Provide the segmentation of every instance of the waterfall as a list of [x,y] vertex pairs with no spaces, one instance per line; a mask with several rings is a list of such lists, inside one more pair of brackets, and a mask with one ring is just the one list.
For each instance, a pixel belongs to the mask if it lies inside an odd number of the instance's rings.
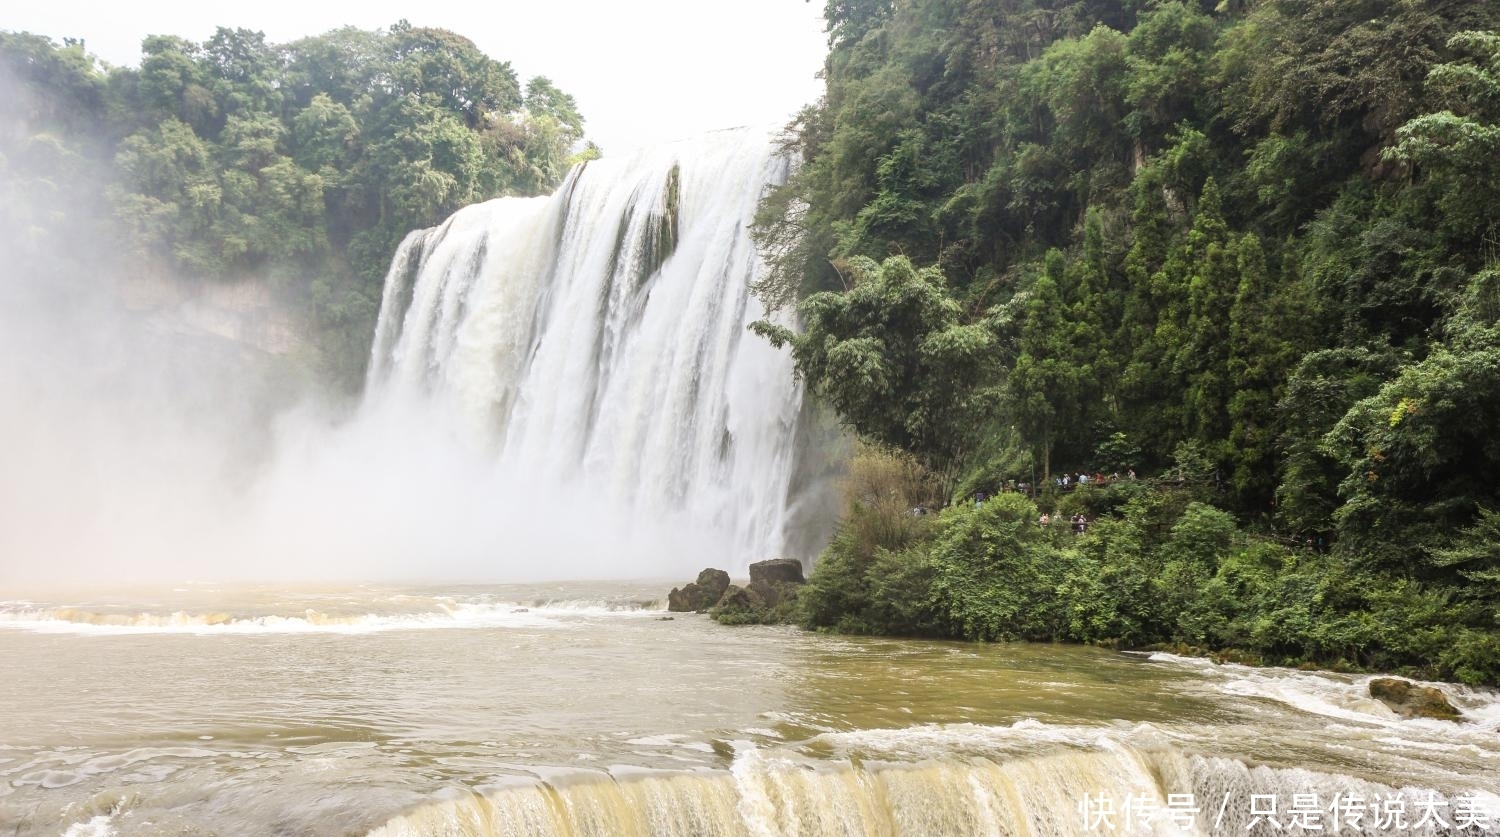
[[553,196],[504,198],[462,209],[436,228],[411,233],[402,244],[386,278],[369,369],[365,411],[420,413],[423,427],[444,426],[493,467],[497,502],[586,511],[586,519],[569,523],[609,531],[622,547],[677,556],[672,569],[718,564],[740,572],[749,562],[781,555],[787,542],[801,396],[789,356],[746,331],[764,312],[748,288],[763,268],[748,230],[763,190],[786,177],[788,165],[765,132],[741,129],[576,167]]
[[[1438,835],[1449,832],[1435,820],[1419,821],[1427,807],[1448,826],[1473,811],[1471,822],[1488,822],[1494,797],[1476,790],[1448,796],[1419,788],[1395,788],[1347,776],[1294,768],[1251,767],[1237,760],[1191,755],[1172,745],[1136,746],[1108,740],[1100,748],[1009,759],[946,757],[905,764],[857,760],[818,763],[784,751],[750,750],[736,756],[730,770],[615,776],[567,777],[461,795],[415,808],[372,831],[369,837],[492,837],[503,834],[542,837],[601,837],[626,834],[695,837],[893,837],[900,835],[992,835],[996,837],[1090,835],[1248,835],[1258,837],[1289,833]],[[1398,800],[1404,812],[1400,829],[1392,825],[1389,800]]]

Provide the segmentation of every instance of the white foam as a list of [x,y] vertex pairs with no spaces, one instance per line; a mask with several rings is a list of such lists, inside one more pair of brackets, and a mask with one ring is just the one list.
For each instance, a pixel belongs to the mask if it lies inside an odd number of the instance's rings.
[[653,614],[657,611],[602,601],[558,602],[539,607],[518,602],[437,602],[432,610],[382,614],[374,613],[334,615],[309,608],[297,613],[236,617],[221,613],[167,612],[112,613],[76,608],[42,608],[0,611],[0,627],[38,633],[88,635],[169,634],[362,634],[388,631],[480,628],[566,628],[582,619]]
[[1222,684],[1223,690],[1230,694],[1271,699],[1309,713],[1363,723],[1395,723],[1401,719],[1382,703],[1349,684],[1315,676],[1298,676],[1288,672],[1265,673],[1246,671]]
[[1362,724],[1396,728],[1425,728],[1431,731],[1474,731],[1476,727],[1486,731],[1500,730],[1500,691],[1439,682],[1413,681],[1420,685],[1439,689],[1464,716],[1460,723],[1429,719],[1403,719],[1368,692],[1370,682],[1381,675],[1346,675],[1329,672],[1312,672],[1273,667],[1253,667],[1236,664],[1216,664],[1208,660],[1155,652],[1148,659],[1197,669],[1217,681],[1214,685],[1230,694],[1272,700],[1308,713]]
[[887,728],[825,733],[816,736],[808,742],[829,745],[837,752],[872,754],[886,757],[942,759],[960,751],[989,755],[1029,755],[1056,749],[1110,749],[1124,742],[1138,744],[1169,741],[1166,732],[1150,724],[1068,725],[1050,724],[1026,717],[1006,727],[968,723],[923,725],[903,728]]
[[92,818],[86,822],[72,823],[61,837],[115,837],[118,832],[114,829],[111,815],[100,815]]

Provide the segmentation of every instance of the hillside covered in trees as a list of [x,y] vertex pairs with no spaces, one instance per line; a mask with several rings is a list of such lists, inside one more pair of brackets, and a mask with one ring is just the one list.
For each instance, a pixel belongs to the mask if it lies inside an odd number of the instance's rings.
[[414,27],[403,21],[383,31],[343,29],[285,44],[269,44],[260,32],[221,28],[204,44],[162,34],[144,39],[139,67],[104,67],[77,41],[60,44],[36,34],[0,32],[0,226],[19,235],[10,271],[46,282],[62,277],[154,270],[205,283],[251,277],[269,279],[293,307],[310,312],[321,372],[351,388],[361,380],[386,267],[400,239],[414,229],[433,225],[461,206],[505,194],[533,195],[551,191],[572,163],[584,126],[573,99],[542,76],[523,84],[509,64],[484,55],[471,41],[445,30]]
[[[806,326],[800,335],[766,322],[758,330],[793,349],[800,373],[872,447],[854,462],[849,514],[814,578],[803,621],[840,630],[1234,648],[1255,659],[1395,669],[1474,682],[1500,681],[1500,263],[1500,6],[1483,0],[1273,0],[1133,3],[1116,0],[828,0],[827,96],[802,114],[788,141],[804,158],[800,173],[763,203],[758,235],[774,266],[759,292],[773,305],[796,305]],[[1042,512],[1093,520],[1080,535],[1037,525]],[[913,515],[910,508],[956,501],[939,515]]]

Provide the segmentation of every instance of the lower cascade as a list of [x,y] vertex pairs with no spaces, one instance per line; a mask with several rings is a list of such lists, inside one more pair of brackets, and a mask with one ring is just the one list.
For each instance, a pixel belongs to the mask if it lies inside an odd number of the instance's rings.
[[[1310,770],[1247,766],[1238,760],[1189,755],[1169,745],[1137,746],[1106,739],[1100,748],[1013,759],[947,757],[906,764],[854,760],[819,764],[794,755],[754,750],[736,756],[732,770],[561,780],[470,794],[420,807],[373,830],[368,837],[397,837],[521,835],[541,837],[644,835],[711,837],[832,837],[922,835],[1255,834],[1331,832],[1349,834],[1444,834],[1451,826],[1471,827],[1490,816],[1477,796],[1446,796],[1419,788],[1398,788]],[[1399,829],[1394,818],[1398,805],[1402,813]]]
[[440,226],[410,234],[397,252],[386,280],[369,371],[366,410],[420,412],[424,426],[440,423],[492,461],[500,484],[495,503],[586,510],[593,528],[613,533],[610,549],[655,556],[652,571],[700,564],[704,551],[727,557],[736,568],[786,552],[789,517],[796,502],[797,430],[803,399],[788,356],[746,331],[764,312],[749,290],[763,268],[748,229],[765,188],[786,178],[788,165],[765,132],[739,128],[621,158],[592,161],[576,168],[553,196],[504,198],[461,209]]

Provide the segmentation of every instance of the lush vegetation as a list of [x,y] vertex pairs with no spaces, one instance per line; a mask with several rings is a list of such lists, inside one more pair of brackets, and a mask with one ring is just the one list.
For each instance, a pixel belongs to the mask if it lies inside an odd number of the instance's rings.
[[[918,498],[854,490],[844,527],[816,570],[806,620],[816,627],[980,638],[1046,638],[1245,649],[1266,658],[1408,669],[1475,682],[1500,682],[1500,406],[1500,5],[1476,0],[1431,4],[1395,0],[1124,3],[1120,0],[830,0],[826,97],[793,127],[804,166],[763,203],[758,234],[774,268],[758,291],[773,305],[797,305],[801,333],[762,322],[760,332],[793,350],[801,376],[869,443],[909,455],[941,500],[963,500],[938,516],[902,517]],[[1143,480],[1057,492],[1057,474],[1133,471]],[[1038,510],[1100,517],[1084,536],[1039,527]],[[1044,487],[1035,500],[1007,493],[977,509],[966,498],[1015,482]]]
[[433,225],[460,206],[499,195],[544,193],[562,178],[582,137],[582,119],[572,98],[541,76],[522,84],[510,65],[483,55],[473,43],[448,31],[414,27],[403,21],[384,31],[344,29],[282,45],[268,44],[260,32],[221,29],[204,44],[164,35],[144,39],[139,67],[104,67],[77,42],[0,31],[0,225],[21,235],[19,268],[41,279],[107,270],[166,271],[198,282],[254,276],[268,279],[299,309],[310,311],[321,363],[327,374],[352,386],[361,379],[384,273],[399,240],[413,229]]
[[[845,632],[993,640],[1070,641],[1212,654],[1233,661],[1391,671],[1475,683],[1496,683],[1500,640],[1493,628],[1493,597],[1370,567],[1349,551],[1308,548],[1249,531],[1213,502],[1220,498],[1212,487],[1127,480],[1032,498],[1010,491],[980,502],[962,502],[926,516],[910,512],[941,493],[940,481],[909,456],[870,447],[851,462],[848,511],[835,537],[800,594],[795,619],[807,627]],[[1469,538],[1469,548],[1493,550],[1494,539]],[[1091,520],[1080,534],[1069,521],[1077,513]],[[1041,509],[1053,510],[1044,526]]]

